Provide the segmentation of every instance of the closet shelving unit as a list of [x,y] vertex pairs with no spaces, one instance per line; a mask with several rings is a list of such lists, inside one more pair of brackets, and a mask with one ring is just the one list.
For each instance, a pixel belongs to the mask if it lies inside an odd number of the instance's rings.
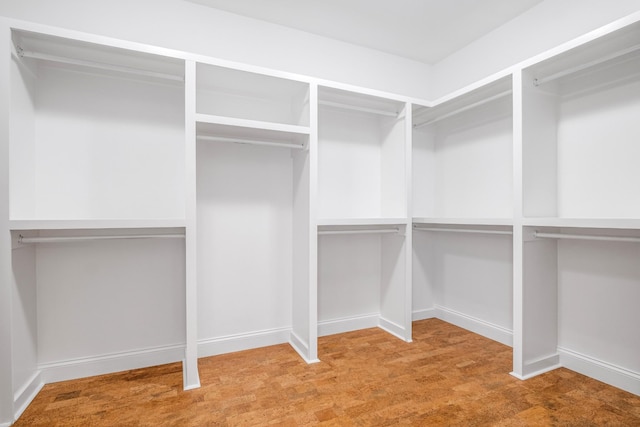
[[0,385],[0,407],[19,415],[45,382],[183,360],[184,389],[199,387],[197,357],[287,342],[309,363],[318,361],[317,336],[376,326],[410,342],[412,318],[438,317],[513,346],[513,375],[523,379],[562,365],[640,395],[639,337],[629,325],[638,324],[640,227],[639,170],[633,162],[640,156],[640,15],[631,16],[434,102],[415,100],[355,87],[116,40],[25,23],[1,21],[10,40],[0,81],[8,112],[9,217],[0,262],[7,270],[2,292],[11,299],[10,310],[0,310],[2,342],[10,342],[11,357],[0,351],[0,377],[11,380]]
[[415,318],[437,317],[507,344],[511,344],[512,324],[512,292],[513,165],[512,78],[508,75],[483,85],[449,96],[430,105],[415,106],[413,113],[412,153],[413,169],[413,239],[414,259],[413,282],[413,310]]
[[640,340],[628,327],[640,321],[637,309],[632,302],[640,298],[640,272],[637,261],[640,250],[640,201],[638,195],[640,172],[635,161],[640,155],[640,124],[636,118],[640,103],[640,26],[636,23],[601,36],[524,68],[521,75],[523,163],[522,293],[527,297],[519,300],[519,348],[514,354],[515,375],[525,378],[560,365],[571,368],[638,394],[640,390]]
[[30,402],[42,383],[176,361],[184,360],[185,331],[184,280],[185,271],[184,140],[184,62],[179,59],[79,40],[15,29],[11,32],[9,149],[11,258],[13,273],[8,281],[12,296],[12,391],[17,414]]
[[410,284],[410,262],[411,234],[408,228],[408,179],[410,168],[409,132],[410,120],[410,105],[401,100],[385,98],[367,93],[322,86],[318,89],[318,183],[317,187],[318,275],[318,312],[319,334],[324,335],[375,326],[379,326],[406,341],[411,341]]
[[311,98],[315,97],[309,83],[198,62],[195,66],[195,131],[197,139],[197,201],[196,220],[198,232],[198,339],[200,356],[208,356],[246,348],[248,337],[259,336],[263,345],[289,341],[306,361],[315,361],[316,333],[312,330],[314,310],[308,301],[310,281],[310,247],[315,236],[310,231]]

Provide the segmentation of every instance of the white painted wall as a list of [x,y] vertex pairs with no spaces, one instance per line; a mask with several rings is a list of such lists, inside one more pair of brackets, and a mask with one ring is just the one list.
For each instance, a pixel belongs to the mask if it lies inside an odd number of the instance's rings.
[[640,336],[632,325],[638,325],[640,314],[637,309],[637,302],[640,297],[640,265],[637,261],[640,254],[640,243],[558,241],[558,297],[559,301],[558,336],[558,346],[622,368],[634,372],[640,372]]
[[451,55],[433,66],[431,84],[431,99],[444,95],[541,53],[639,10],[640,0],[546,0],[528,11]]
[[291,328],[292,308],[292,245],[293,163],[289,149],[202,141],[197,146],[198,251],[198,336],[201,341],[218,340],[232,335]]
[[428,78],[430,66],[414,61],[272,24],[224,12],[182,0],[114,0],[110,1],[62,0],[54,2],[46,0],[3,0],[0,4],[0,16],[19,19],[190,52],[322,78],[400,94],[425,97],[428,93]]

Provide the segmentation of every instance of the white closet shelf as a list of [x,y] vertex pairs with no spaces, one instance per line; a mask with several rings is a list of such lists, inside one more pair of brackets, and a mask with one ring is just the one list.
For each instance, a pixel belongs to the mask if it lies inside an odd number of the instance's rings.
[[404,109],[405,103],[400,101],[387,98],[382,98],[366,93],[355,92],[327,87],[319,87],[319,105],[324,107],[335,108],[343,110],[351,110],[363,113],[392,117],[398,117]]
[[412,220],[413,224],[441,225],[462,226],[512,226],[514,221],[510,218],[448,218],[426,217],[414,217]]
[[128,49],[102,45],[60,37],[35,33],[27,31],[14,31],[13,37],[16,53],[19,57],[59,64],[66,67],[101,70],[107,73],[130,74],[165,80],[173,80],[181,82],[184,80],[184,63],[182,59],[147,52],[135,51]]
[[275,123],[208,115],[197,114],[196,132],[199,139],[206,141],[272,146],[297,149],[306,148],[310,133],[310,127]]
[[242,132],[242,129],[246,129],[270,131],[300,135],[309,135],[311,132],[310,127],[304,126],[252,120],[221,116],[196,113],[196,121],[199,126],[199,130],[204,125],[216,125],[228,127],[231,132],[231,128],[237,128],[238,132]]
[[39,230],[88,230],[111,229],[149,229],[172,228],[181,228],[185,227],[186,221],[183,219],[80,219],[76,220],[72,219],[29,219],[25,220],[10,220],[10,229],[14,231]]
[[523,219],[523,226],[542,227],[560,227],[583,228],[616,229],[640,229],[640,219],[636,218],[564,218],[543,217],[539,218],[527,218]]
[[383,226],[394,225],[403,226],[408,224],[409,222],[408,218],[325,218],[316,220],[319,227],[332,226],[356,227],[359,226]]
[[496,80],[478,88],[469,88],[455,94],[455,97],[449,97],[443,98],[434,102],[431,107],[423,106],[419,106],[414,109],[413,118],[414,128],[420,128],[448,118],[491,102],[510,97],[512,94],[512,81],[510,75]]

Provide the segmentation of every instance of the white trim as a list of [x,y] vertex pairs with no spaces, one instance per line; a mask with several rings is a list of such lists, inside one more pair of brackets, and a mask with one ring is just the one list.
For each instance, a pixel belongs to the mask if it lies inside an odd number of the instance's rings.
[[182,361],[184,357],[185,345],[179,345],[165,346],[83,358],[41,364],[37,365],[42,374],[43,383],[49,383],[93,376],[153,366]]
[[402,326],[396,323],[380,317],[379,319],[379,323],[378,327],[383,330],[400,339],[407,342],[412,342],[411,337],[406,338],[407,333],[406,329]]
[[307,364],[317,363],[321,361],[317,358],[311,360],[308,355],[310,354],[309,346],[296,334],[291,330],[289,341],[289,343],[291,346]]
[[640,395],[640,372],[636,372],[590,356],[566,348],[558,347],[558,351],[560,359],[560,364],[564,367],[634,394]]
[[561,367],[558,354],[553,354],[546,356],[533,360],[528,360],[524,362],[523,373],[519,374],[514,371],[509,374],[521,380],[526,380]]
[[435,305],[436,317],[442,320],[483,336],[511,347],[513,346],[513,331],[503,327],[462,313],[439,305]]
[[40,391],[45,384],[42,380],[40,371],[36,371],[31,377],[14,395],[14,420],[18,419]]
[[415,310],[412,313],[412,321],[416,321],[434,318],[436,318],[436,311],[434,308]]
[[239,334],[230,335],[206,339],[202,339],[198,340],[198,358],[207,357],[268,346],[289,343],[291,328],[278,328]]
[[372,314],[368,314],[356,316],[340,318],[328,320],[323,320],[318,322],[318,336],[326,336],[370,328],[374,328],[379,326],[379,321],[380,317],[378,313],[374,313]]

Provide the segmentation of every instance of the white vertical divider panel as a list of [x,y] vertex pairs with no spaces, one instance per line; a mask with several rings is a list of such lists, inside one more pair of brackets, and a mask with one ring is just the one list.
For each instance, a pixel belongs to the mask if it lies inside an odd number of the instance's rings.
[[200,383],[198,370],[197,327],[198,318],[197,313],[198,302],[197,295],[197,231],[196,227],[197,221],[196,215],[197,211],[196,198],[196,65],[194,61],[185,61],[185,188],[186,217],[185,240],[185,252],[186,282],[185,286],[186,298],[186,337],[185,358],[183,362],[183,388],[187,390],[200,387]]
[[14,416],[12,384],[12,344],[11,315],[12,311],[11,302],[11,236],[9,230],[9,106],[10,100],[9,77],[10,53],[10,30],[6,20],[0,19],[0,157],[0,344],[0,426],[11,425]]
[[404,254],[404,322],[405,328],[403,339],[408,342],[412,342],[412,328],[413,314],[412,310],[413,274],[413,233],[412,221],[413,183],[412,141],[413,135],[413,112],[411,103],[406,103],[404,110],[405,117],[404,124],[405,146],[404,144],[405,167],[404,184],[405,200],[405,217],[407,217],[407,223],[405,231]]
[[318,86],[316,83],[311,83],[309,91],[309,103],[310,125],[309,148],[309,248],[309,296],[308,300],[309,310],[309,355],[308,360],[318,362],[318,253],[318,144],[318,136],[319,128],[318,121],[319,113],[318,109],[319,105]]
[[523,261],[522,330],[522,371],[521,378],[526,379],[559,367],[559,358],[557,350],[558,336],[558,257],[557,242],[553,240],[535,239],[531,236],[532,230],[524,227]]
[[[399,234],[382,236],[381,255],[380,327],[408,342],[412,340],[411,332],[412,314],[411,294],[412,290],[411,258],[412,254],[410,223],[408,216],[410,209],[412,176],[411,171],[411,151],[412,117],[410,104],[406,104],[388,132],[383,132],[384,136],[382,156],[385,163],[382,170],[387,169],[386,186],[382,192],[382,214],[406,218],[405,227]],[[389,207],[392,211],[386,211]]]
[[522,171],[523,163],[522,155],[523,135],[523,102],[522,74],[521,70],[517,70],[512,74],[513,124],[513,232],[513,350],[513,366],[512,375],[518,378],[523,378],[523,229],[522,225],[523,207],[523,175]]
[[317,234],[316,218],[317,190],[317,141],[318,89],[316,84],[311,84],[309,90],[307,101],[311,130],[308,143],[308,150],[292,151],[293,161],[293,263],[292,330],[290,338],[290,344],[308,364],[318,362],[317,349]]
[[[535,240],[530,229],[523,227],[524,216],[527,212],[530,190],[537,185],[542,186],[538,191],[540,200],[535,200],[536,209],[555,210],[555,186],[555,156],[547,144],[554,144],[553,106],[548,103],[548,94],[538,91],[533,85],[532,80],[526,72],[516,71],[514,75],[514,194],[513,259],[514,289],[513,368],[512,375],[523,380],[558,367],[557,342],[557,244],[553,241]],[[551,180],[538,179],[540,169],[554,176]]]

